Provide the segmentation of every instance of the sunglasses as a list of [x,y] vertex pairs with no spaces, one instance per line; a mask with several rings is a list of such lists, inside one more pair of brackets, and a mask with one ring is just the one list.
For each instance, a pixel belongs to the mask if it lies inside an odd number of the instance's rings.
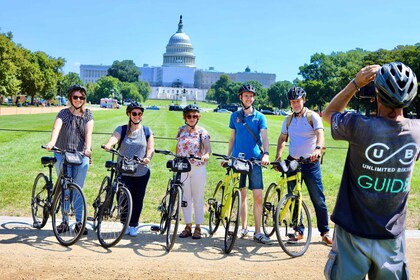
[[87,97],[74,95],[72,97],[73,100],[77,100],[78,99],[82,101],[84,101],[86,98]]
[[198,115],[187,115],[186,118],[189,119],[193,118],[194,119],[198,119]]
[[142,116],[143,113],[141,112],[136,113],[138,112],[131,112],[131,115],[135,117],[138,116]]

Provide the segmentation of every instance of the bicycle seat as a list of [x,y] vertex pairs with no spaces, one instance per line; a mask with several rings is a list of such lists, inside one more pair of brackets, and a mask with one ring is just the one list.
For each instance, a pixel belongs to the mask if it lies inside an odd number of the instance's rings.
[[105,167],[108,168],[116,168],[118,164],[117,162],[111,161],[106,161],[105,163]]
[[41,157],[41,162],[43,165],[47,165],[51,164],[51,165],[56,163],[57,161],[58,160],[54,157]]

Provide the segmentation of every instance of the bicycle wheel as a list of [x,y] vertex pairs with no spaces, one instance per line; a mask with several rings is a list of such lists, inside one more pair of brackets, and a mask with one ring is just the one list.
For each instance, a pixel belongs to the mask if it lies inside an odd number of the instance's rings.
[[175,186],[173,191],[170,197],[170,202],[168,208],[168,215],[166,229],[167,229],[166,234],[166,248],[168,252],[173,248],[177,235],[178,228],[180,217],[179,212],[181,207],[182,189],[180,186]]
[[[276,221],[275,225],[278,242],[285,253],[292,257],[298,257],[303,255],[307,250],[310,244],[312,232],[311,220],[309,211],[305,203],[301,200],[301,218],[298,222],[297,214],[299,201],[297,196],[292,195],[284,196],[278,204],[276,210],[275,221]],[[299,233],[299,235],[295,234]]]
[[132,198],[128,189],[121,183],[117,193],[112,193],[108,195],[105,202],[101,208],[98,217],[97,234],[100,244],[105,248],[111,247],[117,244],[121,239],[125,233],[130,221],[132,212]]
[[94,201],[92,205],[94,209],[94,214],[92,219],[93,223],[93,229],[96,230],[97,226],[97,220],[101,207],[105,201],[107,190],[110,189],[111,183],[110,177],[106,175],[102,181],[98,194]]
[[263,203],[262,222],[262,226],[264,234],[268,237],[272,236],[274,234],[275,230],[274,226],[275,212],[276,207],[281,198],[280,189],[278,189],[278,185],[276,183],[272,183],[267,190],[264,197]]
[[86,224],[87,209],[85,197],[81,188],[77,185],[73,183],[68,183],[65,187],[58,190],[58,193],[53,202],[52,211],[52,227],[55,235],[60,244],[67,246],[72,245],[80,239],[83,234]]
[[232,195],[232,199],[230,213],[226,225],[224,241],[224,245],[225,253],[228,254],[230,253],[232,249],[237,238],[237,235],[240,221],[241,205],[241,195],[239,190],[235,190]]
[[221,217],[220,217],[222,205],[222,201],[225,187],[223,184],[223,181],[219,181],[214,192],[213,196],[209,201],[209,234],[212,235],[216,232],[219,226]]
[[158,209],[160,212],[160,218],[161,216],[160,223],[160,234],[164,234],[165,233],[167,228],[168,214],[168,210],[170,195],[170,189],[172,180],[170,179],[169,179],[164,197],[163,197],[159,206]]
[[48,195],[48,180],[46,175],[42,173],[39,173],[36,178],[34,182],[32,190],[31,203],[31,207],[33,222],[33,227],[39,229],[44,227],[48,219],[49,214]]

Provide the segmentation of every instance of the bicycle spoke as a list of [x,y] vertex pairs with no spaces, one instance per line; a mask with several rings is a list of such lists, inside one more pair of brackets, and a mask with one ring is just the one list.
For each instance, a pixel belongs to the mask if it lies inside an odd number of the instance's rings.
[[241,196],[239,190],[236,190],[233,192],[230,213],[228,220],[226,224],[224,243],[225,253],[228,254],[230,253],[232,249],[237,238],[237,235],[240,221],[241,201]]
[[43,173],[39,173],[35,179],[32,191],[31,204],[31,209],[33,221],[33,227],[40,229],[44,227],[48,219],[49,213],[49,208],[50,206],[48,200],[48,181],[47,177]]
[[209,205],[209,231],[210,235],[214,234],[217,230],[219,226],[221,218],[222,201],[225,187],[222,181],[221,181],[217,184],[213,197],[208,201]]
[[181,187],[177,186],[176,188],[175,186],[171,197],[170,202],[168,209],[167,231],[166,240],[166,248],[168,252],[173,248],[177,235],[178,228],[180,216],[179,213],[181,207],[181,203],[182,191]]
[[280,190],[277,185],[276,183],[272,183],[267,190],[264,197],[263,205],[262,222],[262,226],[264,234],[269,237],[273,235],[275,231],[274,224],[275,214],[275,210],[277,205],[281,198]]

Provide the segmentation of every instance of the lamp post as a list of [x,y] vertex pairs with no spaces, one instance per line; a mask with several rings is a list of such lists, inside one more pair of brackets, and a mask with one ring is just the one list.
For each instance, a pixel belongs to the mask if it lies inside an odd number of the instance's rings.
[[62,94],[62,81],[60,81],[58,82],[59,90],[59,104],[57,105],[60,105],[58,106],[65,105],[63,101]]

